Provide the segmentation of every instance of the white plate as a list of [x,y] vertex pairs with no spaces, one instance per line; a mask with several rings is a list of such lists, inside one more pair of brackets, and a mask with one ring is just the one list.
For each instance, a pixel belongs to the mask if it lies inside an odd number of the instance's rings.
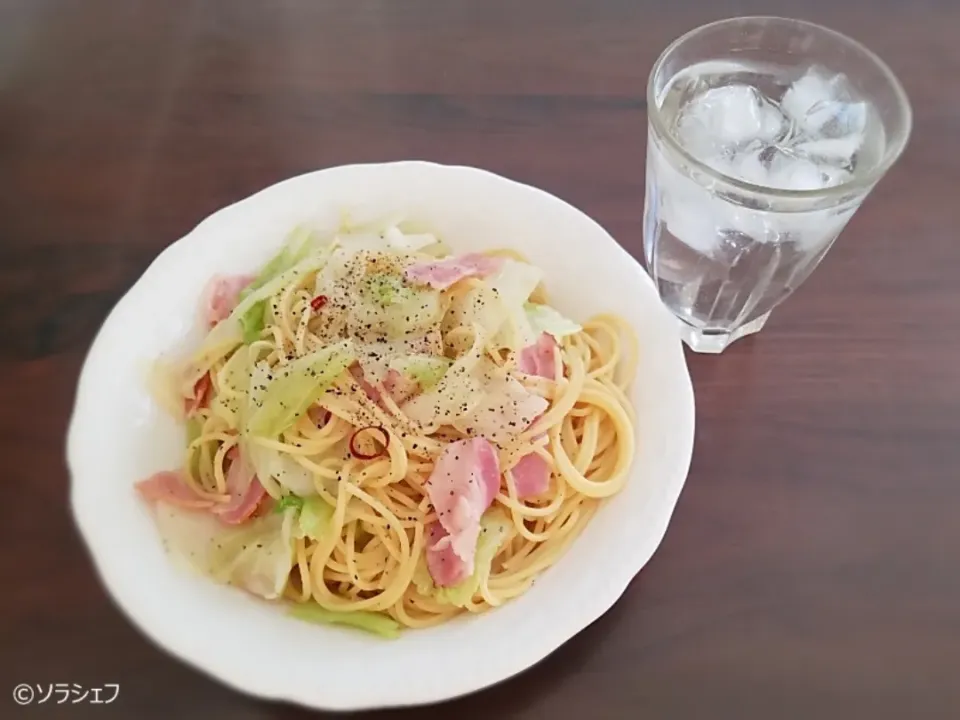
[[[92,346],[82,372],[68,438],[73,513],[105,585],[126,614],[159,646],[239,691],[324,709],[350,709],[430,703],[464,694],[508,678],[540,660],[608,610],[661,542],[688,471],[694,436],[694,398],[674,319],[662,308],[653,285],[641,268],[599,225],[573,207],[544,192],[477,169],[405,162],[331,168],[284,181],[209,217],[184,238],[165,249],[110,314]],[[385,641],[353,631],[307,625],[240,591],[179,570],[166,557],[148,511],[132,489],[134,481],[181,462],[183,430],[154,406],[143,383],[143,368],[152,358],[200,337],[196,316],[200,292],[211,275],[256,270],[276,249],[297,222],[334,230],[345,210],[354,222],[400,211],[430,223],[456,252],[506,246],[518,249],[544,270],[551,301],[565,314],[581,320],[596,312],[618,312],[640,333],[641,363],[633,399],[638,412],[638,456],[625,490],[606,503],[568,553],[523,596],[481,616],[464,617],[435,628],[408,632],[396,641]]]

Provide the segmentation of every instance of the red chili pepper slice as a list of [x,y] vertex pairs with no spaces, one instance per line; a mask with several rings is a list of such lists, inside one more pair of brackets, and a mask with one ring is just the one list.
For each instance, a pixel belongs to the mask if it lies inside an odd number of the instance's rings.
[[[349,443],[350,452],[356,457],[363,460],[369,460],[378,458],[386,454],[390,439],[389,433],[383,427],[377,426],[368,426],[356,430],[351,436]],[[373,430],[380,434],[381,438],[381,448],[376,452],[372,454],[364,453],[357,448],[356,441],[359,435],[368,430]]]

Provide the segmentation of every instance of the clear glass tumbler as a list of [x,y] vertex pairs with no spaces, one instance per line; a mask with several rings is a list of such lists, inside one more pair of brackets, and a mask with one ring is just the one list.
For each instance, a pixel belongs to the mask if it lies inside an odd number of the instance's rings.
[[814,269],[871,189],[902,153],[912,128],[911,108],[903,88],[888,67],[864,46],[834,31],[807,22],[778,18],[751,17],[725,20],[695,29],[672,43],[659,58],[650,75],[647,92],[649,118],[644,221],[644,258],[664,303],[681,321],[684,342],[697,352],[719,353],[739,337],[761,330],[773,308],[799,286]]

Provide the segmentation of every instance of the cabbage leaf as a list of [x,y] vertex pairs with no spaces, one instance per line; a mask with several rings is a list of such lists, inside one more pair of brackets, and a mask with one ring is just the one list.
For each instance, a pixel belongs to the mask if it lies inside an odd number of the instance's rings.
[[390,368],[416,381],[419,385],[421,390],[426,391],[437,385],[454,362],[447,357],[416,353],[403,356],[398,356],[392,359],[389,364]]
[[304,499],[300,510],[299,521],[299,533],[314,540],[320,540],[328,528],[334,512],[334,508],[319,496],[313,496]]
[[315,237],[313,233],[304,227],[296,227],[287,237],[281,249],[261,270],[254,280],[240,292],[240,299],[242,300],[262,287],[279,275],[290,269],[306,258],[312,252],[317,250]]
[[485,338],[481,328],[474,326],[475,336],[474,343],[470,350],[456,359],[440,380],[432,389],[417,396],[403,405],[402,409],[405,415],[425,428],[440,424],[450,424],[454,419],[470,412],[483,397],[483,383],[482,370],[487,366],[483,361]]
[[290,508],[294,509],[298,514],[298,525],[293,534],[298,538],[308,537],[314,540],[320,540],[325,532],[333,516],[334,508],[318,496],[304,498],[294,494],[288,494],[281,497],[275,506],[275,512],[282,512]]
[[270,438],[276,437],[296,422],[344,370],[356,360],[356,352],[352,342],[342,341],[295,360],[285,366],[274,368],[272,377],[246,424],[246,432],[252,435]]
[[168,551],[181,563],[220,582],[235,585],[267,599],[275,599],[281,595],[294,562],[294,515],[292,511],[254,518],[240,525],[226,525],[215,514],[182,509],[160,501],[156,506],[156,520],[160,534]]
[[313,478],[313,473],[298,463],[289,455],[271,447],[266,447],[250,441],[246,446],[248,457],[262,483],[266,479],[271,479],[284,488],[297,496],[304,497],[316,494]]
[[[183,375],[184,388],[189,389],[218,360],[226,355],[247,339],[256,339],[263,325],[266,309],[265,301],[288,285],[299,282],[303,277],[324,267],[332,251],[330,246],[315,250],[312,242],[291,255],[297,257],[308,249],[306,256],[284,271],[268,278],[265,270],[241,295],[240,301],[228,317],[220,322],[207,334],[200,347],[187,362]],[[263,300],[263,312],[254,307]],[[263,283],[256,284],[262,278]]]
[[537,335],[541,333],[548,333],[558,340],[564,337],[581,331],[583,327],[567,318],[550,306],[533,303],[526,303],[524,307],[529,324]]
[[361,611],[352,611],[342,612],[325,609],[315,603],[307,603],[293,606],[289,614],[298,619],[317,624],[330,625],[342,625],[362,630],[385,638],[394,639],[400,635],[401,627],[400,623],[384,613]]

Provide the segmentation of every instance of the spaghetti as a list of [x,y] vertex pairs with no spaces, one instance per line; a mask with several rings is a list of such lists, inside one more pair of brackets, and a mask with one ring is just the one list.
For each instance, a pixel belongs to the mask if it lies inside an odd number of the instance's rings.
[[[238,320],[246,341],[209,339],[188,364],[178,367],[176,380],[186,401],[191,434],[178,490],[171,490],[171,476],[141,482],[141,493],[173,512],[207,516],[230,529],[267,525],[280,540],[276,583],[250,582],[251,573],[263,573],[263,539],[251,536],[226,560],[209,553],[203,571],[267,597],[281,596],[305,608],[318,607],[324,620],[366,626],[348,619],[378,614],[408,628],[431,626],[464,612],[481,613],[525,592],[579,536],[603,500],[624,487],[635,452],[634,411],[628,398],[638,361],[635,332],[619,317],[601,314],[578,326],[563,318],[563,328],[539,334],[541,366],[534,368],[503,326],[517,330],[518,319],[507,306],[504,264],[533,268],[511,250],[471,256],[477,263],[452,282],[419,276],[410,268],[455,266],[459,260],[394,248],[357,249],[341,238],[319,261],[288,257],[285,282],[261,282],[259,308],[248,302],[251,292],[211,331]],[[475,442],[494,448],[495,490],[482,512],[475,552],[456,583],[442,583],[428,558],[436,530],[446,532],[434,484],[444,450]],[[349,356],[333,367],[323,388],[315,384],[306,395],[311,398],[277,433],[251,431],[280,382],[300,377],[305,360],[330,349],[332,342],[350,342],[362,361],[365,348],[390,346],[375,361],[386,376]],[[380,309],[409,301],[408,292],[427,292],[437,311],[405,337],[424,331],[430,351],[384,340],[383,328],[374,340],[352,329],[367,325],[368,316],[357,317],[356,303],[370,296],[369,277],[381,277],[385,264],[402,282],[379,280],[372,293]],[[432,393],[439,404],[463,390],[453,382],[459,369],[472,379],[473,405],[489,400],[503,412],[503,398],[543,410],[524,424],[510,419],[511,405],[488,431],[472,426],[480,411],[463,404],[459,418],[447,418],[430,405],[431,390],[421,366],[398,393],[402,353],[428,361],[432,351],[439,381]],[[538,276],[520,300],[535,332],[537,311],[556,319]],[[498,319],[492,322],[463,308],[483,297],[498,299]],[[323,510],[311,527],[297,529],[298,513],[307,516],[304,499]],[[529,467],[543,468],[542,486],[529,493]],[[252,485],[262,487],[262,497],[243,505]],[[250,328],[246,303],[263,319]],[[340,279],[331,278],[329,266],[340,262]],[[163,533],[183,532],[168,523]],[[180,544],[197,543],[194,534]]]

